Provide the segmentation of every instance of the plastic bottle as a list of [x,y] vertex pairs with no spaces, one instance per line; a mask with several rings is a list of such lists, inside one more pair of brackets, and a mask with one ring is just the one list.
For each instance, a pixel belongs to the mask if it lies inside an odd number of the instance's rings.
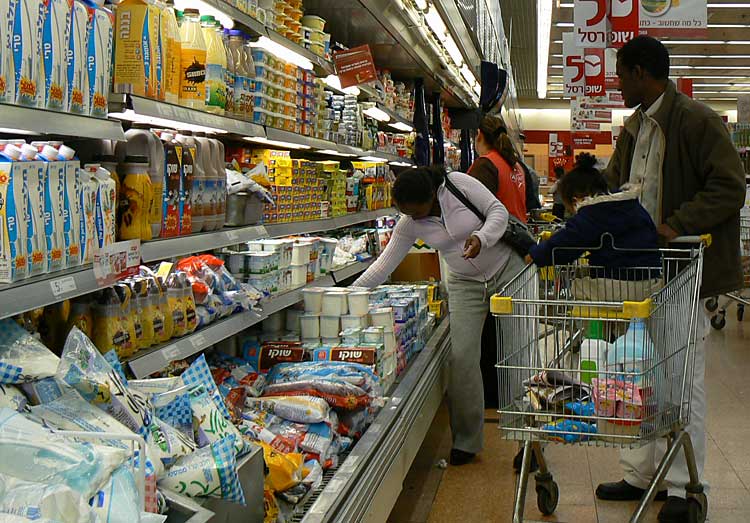
[[80,213],[79,216],[81,256],[81,264],[85,264],[92,263],[95,246],[98,245],[98,240],[96,228],[96,215],[95,211],[96,205],[96,196],[97,186],[90,173],[85,169],[79,169],[79,182],[80,184],[78,193]]
[[215,155],[214,162],[216,173],[216,187],[215,191],[216,195],[216,217],[214,223],[214,229],[220,229],[224,226],[226,219],[227,184],[225,162],[225,148],[223,143],[216,138],[209,139],[214,146]]
[[234,102],[235,99],[234,92],[236,81],[236,67],[234,55],[229,50],[229,46],[230,30],[226,28],[223,32],[223,42],[227,58],[227,66],[225,74],[226,92],[226,104],[225,111],[228,116],[238,116]]
[[206,74],[205,79],[206,110],[213,113],[220,114],[224,114],[226,103],[226,94],[225,73],[227,66],[227,59],[222,40],[217,33],[215,23],[215,18],[210,15],[205,15],[200,17],[201,25],[206,46],[207,51],[206,58]]
[[247,72],[247,76],[245,79],[245,89],[247,96],[245,107],[245,114],[248,119],[253,119],[254,101],[254,93],[255,65],[252,50],[252,42],[244,33],[245,42],[243,49],[245,60],[245,68]]
[[162,218],[161,237],[166,238],[175,237],[179,235],[181,218],[180,213],[181,175],[180,176],[181,164],[181,152],[178,152],[178,145],[172,133],[163,130],[159,136],[164,146],[165,164],[163,186],[160,202],[162,209]]
[[161,141],[150,129],[148,125],[140,124],[134,124],[132,128],[125,133],[127,145],[118,145],[117,150],[121,163],[125,156],[145,156],[148,162],[148,171],[153,195],[158,195],[157,201],[150,200],[148,210],[148,219],[151,229],[151,238],[156,238],[160,236],[162,217],[161,197],[163,193],[164,175],[164,147]]
[[[654,345],[647,330],[645,321],[635,319],[630,322],[627,330],[625,334],[619,337],[607,351],[607,360],[608,368],[613,368],[626,373],[641,373],[647,365],[643,363],[655,357]],[[628,381],[633,381],[633,376],[623,377]],[[635,383],[640,382],[640,378],[636,376]]]
[[163,343],[169,340],[172,336],[173,326],[171,317],[168,313],[168,304],[166,294],[163,293],[160,285],[158,279],[149,277],[148,280],[148,297],[151,307],[153,307],[153,319],[155,343]]
[[203,231],[209,231],[214,230],[214,223],[216,212],[216,178],[214,166],[212,162],[212,152],[210,141],[206,138],[205,133],[195,133],[194,137],[197,147],[197,153],[198,161],[201,165],[203,176],[201,187],[200,194],[194,196],[194,201],[202,203],[203,215]]
[[249,73],[247,69],[247,61],[245,51],[245,39],[241,30],[229,30],[228,50],[234,64],[235,70],[235,82],[233,92],[234,102],[233,102],[235,114],[242,118],[248,117],[248,100],[250,93],[248,90],[249,84]]
[[[181,208],[180,235],[189,234],[205,230],[205,207],[202,200],[204,191],[205,174],[201,159],[203,155],[200,145],[195,139],[191,132],[184,132],[175,136],[176,142],[180,144],[181,172],[181,189],[180,202]],[[188,219],[186,222],[186,214]]]
[[120,212],[120,221],[118,225],[119,239],[125,240],[139,239],[143,241],[152,239],[152,231],[149,221],[149,210],[153,203],[153,190],[148,172],[149,160],[144,156],[127,156],[124,161],[124,176],[119,204]]
[[205,83],[206,77],[206,64],[207,48],[199,21],[199,11],[195,9],[185,9],[183,13],[183,20],[180,29],[181,50],[180,69],[180,88],[179,103],[184,106],[201,110],[205,110],[206,94]]
[[173,337],[179,337],[183,336],[187,333],[186,310],[186,306],[184,298],[184,293],[182,289],[178,278],[176,274],[171,274],[168,278],[166,283],[167,291],[167,298],[170,312],[172,316],[173,324]]
[[165,82],[165,100],[170,103],[176,104],[179,102],[180,88],[180,77],[181,45],[180,32],[175,13],[173,0],[164,0],[164,8],[161,13],[162,22],[161,27],[163,28],[162,45]]

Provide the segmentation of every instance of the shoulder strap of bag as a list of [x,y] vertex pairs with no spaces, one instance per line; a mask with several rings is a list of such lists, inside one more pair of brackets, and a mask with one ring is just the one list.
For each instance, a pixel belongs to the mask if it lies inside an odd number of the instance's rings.
[[454,195],[459,201],[476,215],[482,222],[486,222],[486,217],[484,215],[461,191],[461,190],[456,187],[450,179],[449,174],[446,174],[445,179],[445,183],[446,189]]

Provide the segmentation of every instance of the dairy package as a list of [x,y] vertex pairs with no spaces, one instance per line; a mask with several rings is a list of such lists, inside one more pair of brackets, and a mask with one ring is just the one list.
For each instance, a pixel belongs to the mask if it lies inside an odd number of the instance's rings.
[[[160,13],[157,5],[143,0],[124,0],[116,8],[115,39],[114,92],[129,93],[154,99],[158,99],[157,60],[159,45]],[[158,64],[161,65],[161,56],[158,56]]]
[[110,89],[111,65],[113,41],[114,14],[107,9],[86,3],[89,25],[88,43],[86,52],[89,96],[89,104],[87,108],[87,113],[93,116],[104,118],[108,112],[108,96]]
[[95,205],[94,211],[97,236],[97,247],[101,248],[115,243],[116,239],[116,212],[117,204],[116,185],[114,179],[111,178],[110,173],[99,164],[89,164],[84,167],[95,183],[96,188],[94,197]]
[[87,114],[89,110],[89,93],[87,59],[88,47],[88,10],[82,2],[75,0],[73,4],[71,15],[71,26],[67,56],[67,111],[76,114]]
[[63,237],[64,237],[67,260],[66,264],[68,268],[81,265],[81,218],[82,214],[80,205],[81,197],[80,162],[75,157],[75,151],[69,147],[61,145],[58,151],[65,165],[64,194],[63,192],[64,220]]
[[90,173],[84,169],[78,169],[80,182],[78,196],[79,194],[80,219],[79,228],[81,252],[81,264],[88,264],[93,262],[93,256],[95,248],[98,243],[96,227],[96,194],[97,186]]
[[17,2],[10,0],[0,0],[0,103],[14,103],[15,99],[15,75],[13,63],[11,40],[11,35],[13,31],[13,23]]
[[27,210],[25,215],[26,229],[26,238],[28,262],[28,276],[36,276],[47,272],[47,246],[45,234],[45,201],[44,194],[46,182],[46,170],[45,163],[41,160],[37,160],[37,151],[35,147],[25,143],[21,148],[24,158],[23,165],[27,196]]
[[68,48],[70,39],[71,21],[73,0],[45,0],[47,5],[42,31],[42,46],[43,58],[42,62],[44,73],[44,87],[41,93],[40,103],[42,107],[55,110],[67,110],[68,81],[67,72]]
[[14,14],[11,36],[11,43],[13,58],[15,78],[15,104],[35,107],[39,106],[44,83],[43,75],[42,48],[42,32],[45,8],[45,0],[10,0],[14,7],[10,8]]
[[44,162],[46,170],[44,190],[44,216],[46,247],[46,272],[53,272],[67,268],[67,261],[68,257],[64,235],[65,219],[65,208],[64,201],[66,164],[59,155],[58,151],[50,144],[39,145],[42,147],[38,157]]
[[27,276],[27,265],[24,210],[26,206],[26,197],[23,169],[19,161],[21,157],[20,149],[12,145],[0,144],[0,200],[2,204],[0,208],[0,282],[8,283],[22,279]]

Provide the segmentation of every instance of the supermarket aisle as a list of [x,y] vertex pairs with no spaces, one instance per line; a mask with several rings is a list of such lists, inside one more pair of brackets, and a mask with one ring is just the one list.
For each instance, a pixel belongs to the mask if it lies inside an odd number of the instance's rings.
[[[435,463],[449,454],[450,442],[446,412],[440,412],[406,480],[402,494],[388,523],[429,523],[482,522],[505,523],[511,520],[516,477],[512,470],[512,459],[516,449],[516,443],[501,441],[496,424],[488,422],[485,426],[486,450],[475,463],[464,467],[439,469]],[[750,320],[740,324],[730,318],[736,313],[731,309],[726,329],[710,334],[707,359],[708,429],[709,435],[707,451],[706,478],[710,484],[709,501],[709,522],[714,523],[736,523],[750,521],[750,408],[750,343]],[[636,504],[602,502],[595,500],[594,491],[600,481],[620,479],[616,450],[573,446],[549,445],[546,452],[550,466],[560,487],[560,503],[554,516],[544,519],[536,508],[536,498],[532,490],[527,499],[525,518],[532,520],[584,523],[621,523],[627,521]],[[659,505],[651,507],[649,521],[656,521]],[[486,418],[497,418],[496,412],[487,411]]]

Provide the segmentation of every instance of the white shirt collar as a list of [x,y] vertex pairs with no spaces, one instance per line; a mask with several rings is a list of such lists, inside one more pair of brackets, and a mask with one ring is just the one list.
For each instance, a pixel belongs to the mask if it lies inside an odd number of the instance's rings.
[[644,111],[641,108],[641,112],[647,117],[652,118],[656,113],[659,109],[663,101],[664,95],[666,93],[662,93],[654,102],[649,108]]

